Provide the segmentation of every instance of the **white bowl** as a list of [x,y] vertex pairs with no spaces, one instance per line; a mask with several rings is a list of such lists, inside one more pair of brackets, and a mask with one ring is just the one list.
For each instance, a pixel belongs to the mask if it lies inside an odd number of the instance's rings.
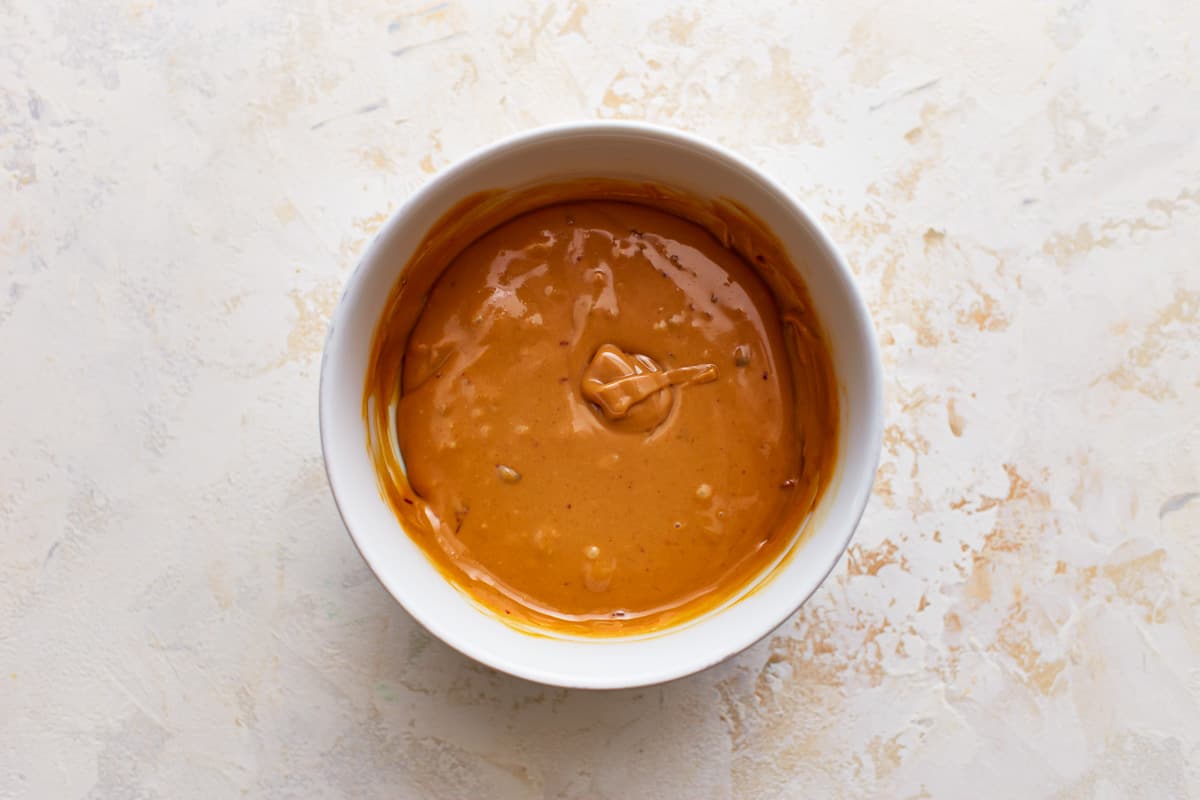
[[[325,349],[320,380],[320,429],[327,474],[339,512],[363,557],[394,598],[429,631],[465,655],[510,674],[546,684],[599,689],[655,684],[699,671],[741,651],[778,627],[803,604],[831,571],[846,548],[868,500],[880,450],[882,422],[881,363],[869,314],[843,257],[815,221],[783,187],[728,150],[689,135],[645,124],[584,122],[531,130],[484,148],[437,175],[389,218],[353,273],[334,314]],[[661,183],[703,198],[725,197],[739,202],[765,223],[783,243],[806,285],[831,347],[840,401],[840,429],[835,474],[793,550],[750,591],[719,609],[673,629],[636,637],[583,638],[522,633],[475,604],[446,580],[404,530],[380,492],[368,449],[362,402],[371,339],[390,291],[425,232],[460,199],[481,190],[584,177],[604,177]]]

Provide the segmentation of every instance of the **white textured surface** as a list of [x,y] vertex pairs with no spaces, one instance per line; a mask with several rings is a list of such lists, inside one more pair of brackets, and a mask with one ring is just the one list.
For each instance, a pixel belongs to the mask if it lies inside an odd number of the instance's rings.
[[[0,776],[0,797],[484,797],[506,798],[1043,797],[1183,797],[1200,794],[1200,69],[1200,4],[1101,2],[712,3],[697,11],[648,3],[123,2],[0,2]],[[726,143],[773,172],[826,221],[859,274],[885,345],[889,424],[876,495],[849,556],[795,620],[732,662],[672,685],[615,694],[555,691],[498,675],[468,662],[416,629],[367,572],[342,529],[324,483],[316,435],[315,381],[325,321],[356,255],[387,212],[429,173],[475,146],[535,123],[628,115],[683,127]]]

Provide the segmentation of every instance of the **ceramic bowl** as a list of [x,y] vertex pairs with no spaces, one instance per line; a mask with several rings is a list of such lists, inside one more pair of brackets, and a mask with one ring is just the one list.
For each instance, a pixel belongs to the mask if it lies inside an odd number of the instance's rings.
[[[484,148],[441,172],[407,200],[387,221],[353,273],[335,312],[324,351],[319,392],[321,440],[329,482],[343,520],[361,554],[389,592],[426,629],[463,654],[512,675],[551,685],[600,689],[648,685],[688,675],[724,660],[764,637],[795,613],[828,575],[848,545],[868,500],[880,450],[882,423],[881,363],[876,338],[866,307],[844,258],[817,222],[785,188],[748,162],[719,146],[683,133],[645,124],[584,122],[530,130]],[[368,450],[362,402],[371,339],[390,291],[426,231],[459,200],[480,190],[555,182],[588,176],[663,183],[703,199],[722,197],[738,202],[767,224],[785,247],[808,289],[831,348],[839,395],[841,421],[835,475],[789,554],[740,596],[704,616],[664,631],[632,637],[576,637],[521,632],[480,607],[447,581],[407,534],[381,494]]]

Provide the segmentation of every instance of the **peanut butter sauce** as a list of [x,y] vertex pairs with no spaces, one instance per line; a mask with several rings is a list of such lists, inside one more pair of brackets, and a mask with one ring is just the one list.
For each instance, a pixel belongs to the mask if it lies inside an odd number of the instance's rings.
[[661,187],[602,181],[581,181],[553,187],[487,193],[468,199],[434,226],[407,267],[376,332],[364,398],[371,447],[383,492],[411,535],[453,583],[506,620],[527,628],[604,635],[646,632],[691,618],[731,598],[788,550],[832,473],[837,431],[836,385],[826,345],[803,290],[770,232],[732,203],[704,204]]

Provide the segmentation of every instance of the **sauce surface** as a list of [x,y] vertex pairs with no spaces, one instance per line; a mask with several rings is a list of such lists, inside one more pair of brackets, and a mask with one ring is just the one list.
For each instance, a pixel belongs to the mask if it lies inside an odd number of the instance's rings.
[[384,317],[373,356],[367,392],[403,459],[403,473],[393,465],[381,473],[384,490],[408,531],[456,584],[506,619],[544,629],[584,633],[630,633],[663,627],[711,608],[745,587],[790,547],[831,472],[836,432],[836,403],[828,356],[800,287],[783,313],[771,288],[748,262],[698,223],[641,203],[589,198],[529,210],[495,226],[446,259],[428,291],[391,305],[404,313]]

